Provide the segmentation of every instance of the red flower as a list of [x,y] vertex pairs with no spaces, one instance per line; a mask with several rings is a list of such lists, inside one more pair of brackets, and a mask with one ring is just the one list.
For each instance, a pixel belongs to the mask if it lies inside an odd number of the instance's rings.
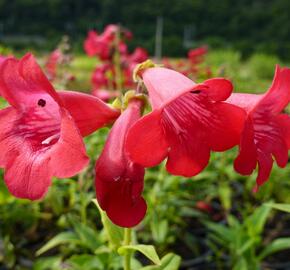
[[243,175],[250,175],[258,165],[257,187],[263,184],[269,178],[273,164],[273,155],[279,167],[286,167],[288,160],[288,150],[290,147],[290,120],[289,116],[280,112],[289,104],[290,98],[290,69],[286,68],[281,69],[277,65],[275,76],[272,85],[268,91],[264,94],[257,95],[253,94],[235,94],[231,95],[227,102],[237,105],[246,110],[247,116],[240,143],[240,151],[238,156],[235,161],[234,166],[237,172]]
[[130,32],[119,27],[119,26],[111,24],[107,26],[102,34],[98,35],[96,31],[90,30],[84,44],[84,49],[88,56],[98,56],[102,60],[109,60],[113,55],[113,47],[116,45],[114,44],[116,37],[117,31],[120,31],[120,40],[117,48],[121,54],[127,54],[127,45],[123,42],[123,38],[130,38],[131,34]]
[[145,167],[150,167],[158,164],[167,157],[167,170],[174,175],[182,175],[188,177],[196,175],[203,170],[208,163],[210,155],[210,151],[224,151],[234,146],[239,143],[240,133],[243,126],[245,114],[243,110],[233,105],[227,104],[223,102],[232,92],[232,85],[228,80],[220,78],[211,79],[206,81],[202,84],[196,84],[185,76],[172,70],[161,68],[149,68],[143,74],[143,79],[148,91],[153,111],[139,120],[136,124],[134,124],[128,133],[126,145],[127,150],[132,160],[137,163]]
[[96,177],[95,181],[97,198],[101,207],[107,214],[114,224],[124,227],[132,227],[138,224],[143,218],[146,212],[146,203],[140,194],[142,194],[144,177],[144,168],[132,162],[124,151],[124,143],[128,130],[140,117],[140,112],[142,101],[133,99],[129,103],[128,107],[117,120],[110,132],[103,150],[96,164]]
[[[115,112],[95,98],[86,95],[68,92],[58,95],[41,70],[31,55],[27,55],[19,61],[13,58],[8,59],[0,67],[0,87],[3,97],[12,105],[0,111],[0,166],[5,169],[4,179],[8,188],[13,195],[20,198],[27,198],[33,200],[43,197],[51,182],[51,177],[71,177],[84,168],[88,162],[85,149],[80,132],[85,136],[96,127],[104,125],[106,113],[112,117]],[[94,120],[100,112],[102,119]],[[98,111],[101,107],[102,112]],[[74,120],[71,115],[75,116]]]
[[104,89],[95,89],[92,91],[92,95],[93,95],[102,100],[107,102],[108,101],[119,96],[120,95],[120,91],[116,90],[112,91]]
[[109,72],[113,73],[113,69],[112,65],[106,63],[98,66],[97,66],[92,75],[92,80],[91,78],[92,84],[94,89],[104,88],[108,88],[109,86],[109,81],[107,73]]
[[195,49],[192,49],[188,51],[188,59],[189,59],[191,63],[196,64],[200,63],[204,60],[204,56],[208,53],[208,50],[206,46],[202,46]]
[[131,62],[135,63],[135,64],[143,62],[147,60],[148,58],[148,53],[145,49],[141,47],[137,47],[132,53],[132,54],[128,56],[128,61]]
[[45,69],[47,74],[47,76],[49,79],[50,80],[54,80],[56,76],[57,72],[57,68],[58,64],[62,61],[63,57],[63,55],[60,49],[56,49],[50,54],[47,61],[45,65]]
[[96,55],[100,57],[100,59],[105,60],[109,59],[110,57],[111,52],[110,51],[110,41],[105,37],[101,35],[98,35],[96,31],[89,31],[88,36],[84,43],[84,49],[87,55],[90,56],[94,56]]

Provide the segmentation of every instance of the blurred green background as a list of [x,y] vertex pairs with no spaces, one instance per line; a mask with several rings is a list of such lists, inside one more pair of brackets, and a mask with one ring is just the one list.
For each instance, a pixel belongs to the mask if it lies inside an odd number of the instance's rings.
[[166,0],[149,0],[143,1],[123,0],[14,0],[0,0],[0,41],[16,48],[21,48],[29,46],[35,47],[41,50],[52,49],[64,33],[68,34],[72,39],[76,49],[81,50],[83,40],[88,29],[94,28],[100,31],[109,23],[121,23],[135,33],[135,37],[130,46],[141,45],[149,50],[152,55],[154,48],[156,21],[158,16],[163,17],[164,27],[163,53],[168,56],[183,56],[188,46],[192,47],[204,43],[217,48],[230,48],[239,50],[245,57],[256,51],[275,54],[286,59],[290,59],[290,19],[289,15],[290,5],[289,0],[238,0],[234,1],[226,0]]

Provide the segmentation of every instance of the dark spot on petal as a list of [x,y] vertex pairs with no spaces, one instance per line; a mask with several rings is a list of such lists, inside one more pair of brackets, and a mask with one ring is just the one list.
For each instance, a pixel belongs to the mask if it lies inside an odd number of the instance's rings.
[[38,102],[38,106],[43,107],[46,105],[46,101],[42,99],[39,99]]
[[191,91],[189,92],[193,94],[197,94],[201,93],[201,90],[193,90],[195,91]]

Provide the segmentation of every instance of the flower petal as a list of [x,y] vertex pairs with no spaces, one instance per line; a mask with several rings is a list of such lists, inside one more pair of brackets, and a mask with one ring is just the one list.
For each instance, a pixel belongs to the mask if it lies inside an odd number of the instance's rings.
[[208,89],[204,91],[208,94],[209,98],[215,101],[223,101],[227,99],[231,94],[233,89],[233,85],[232,84],[229,80],[222,78],[214,78],[212,79],[208,79],[202,83],[209,87],[208,88]]
[[40,98],[47,99],[53,103],[60,103],[60,99],[54,89],[37,64],[33,56],[28,54],[19,61],[14,58],[9,58],[1,65],[0,70],[0,87],[3,97],[13,106],[17,108],[22,108],[22,109],[27,107],[36,106]]
[[[14,154],[10,153],[9,154],[10,149],[14,146],[10,146],[11,140],[10,138],[14,135],[10,132],[13,130],[14,123],[17,119],[17,112],[13,107],[9,107],[4,109],[0,110],[0,167],[4,167],[10,159],[14,159]],[[22,141],[19,141],[21,146]]]
[[290,116],[286,114],[281,114],[277,116],[277,122],[278,122],[284,136],[284,139],[287,144],[288,149],[290,149]]
[[211,124],[210,128],[208,131],[208,139],[211,150],[216,151],[224,151],[229,149],[239,144],[241,135],[244,125],[246,114],[244,110],[236,106],[230,104],[222,103],[216,103],[212,108],[212,116],[213,114],[212,122],[215,124]]
[[289,104],[290,100],[290,69],[288,68],[281,68],[277,65],[274,78],[272,84],[270,88],[264,96],[262,100],[258,103],[257,108],[254,110],[261,110],[265,111],[266,110],[271,113],[273,114],[277,114],[279,113]]
[[258,175],[256,181],[258,186],[260,186],[267,181],[270,176],[273,164],[273,160],[270,154],[268,153],[258,153],[258,167],[259,167],[258,171]]
[[28,145],[24,145],[22,144],[19,148],[21,152],[17,155],[15,159],[10,159],[6,167],[5,172],[4,179],[7,186],[9,190],[15,197],[28,199],[33,200],[41,199],[46,193],[50,185],[52,176],[50,168],[48,164],[50,159],[39,153],[33,153],[31,149]]
[[240,149],[238,157],[235,159],[234,163],[234,167],[237,172],[243,175],[250,175],[255,169],[257,165],[257,150],[256,146],[254,142],[254,132],[252,120],[249,117],[245,123],[245,126],[241,136]]
[[105,210],[108,216],[112,221],[115,224],[122,227],[133,227],[140,223],[144,217],[146,213],[147,208],[145,200],[141,196],[143,189],[143,181],[134,182],[128,181],[108,182],[96,177],[97,197],[101,207]]
[[133,161],[145,167],[150,167],[158,165],[167,155],[168,151],[168,145],[165,138],[160,121],[161,113],[159,110],[155,110],[142,118],[133,125],[128,132],[125,146],[129,156]]
[[9,107],[0,111],[0,166],[5,168],[4,180],[10,192],[15,196],[19,198],[26,198],[32,200],[39,199],[43,197],[49,187],[52,176],[49,165],[49,159],[42,151],[34,152],[32,147],[27,141],[16,134],[14,129],[15,123],[18,119],[17,111],[13,107]]
[[77,92],[69,91],[62,91],[58,93],[60,97],[63,102],[65,108],[69,111],[81,133],[82,136],[86,136],[90,134],[100,128],[106,125],[111,123],[119,117],[120,112],[112,108],[102,101],[96,97],[89,95]]
[[265,95],[259,94],[252,94],[238,93],[234,93],[230,95],[230,97],[225,101],[228,103],[233,104],[242,108],[249,112],[254,108],[263,97]]
[[191,80],[185,76],[173,70],[168,69],[164,68],[156,67],[154,68],[150,68],[145,71],[142,76],[149,93],[150,99],[153,109],[162,107],[167,103],[173,100],[180,95],[186,92],[191,90],[196,84]]
[[195,139],[199,139],[194,136],[188,140],[186,144],[181,142],[177,141],[173,144],[170,144],[171,148],[169,152],[168,158],[166,166],[168,172],[174,175],[181,175],[187,177],[191,177],[199,173],[207,166],[210,156],[210,149],[207,145],[203,145],[194,141]]
[[81,171],[84,167],[88,165],[89,160],[86,154],[86,149],[79,131],[75,125],[73,119],[65,109],[61,109],[61,126],[60,137],[58,141],[48,150],[46,154],[50,157],[50,165],[54,176],[62,178],[66,177],[70,177],[76,174]]

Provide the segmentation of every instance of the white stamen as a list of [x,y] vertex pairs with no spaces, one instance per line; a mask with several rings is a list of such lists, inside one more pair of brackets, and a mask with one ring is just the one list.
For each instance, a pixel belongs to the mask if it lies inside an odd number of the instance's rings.
[[43,145],[47,145],[51,143],[51,141],[58,138],[58,134],[54,134],[56,135],[53,135],[47,138],[43,141],[42,142],[41,144]]

